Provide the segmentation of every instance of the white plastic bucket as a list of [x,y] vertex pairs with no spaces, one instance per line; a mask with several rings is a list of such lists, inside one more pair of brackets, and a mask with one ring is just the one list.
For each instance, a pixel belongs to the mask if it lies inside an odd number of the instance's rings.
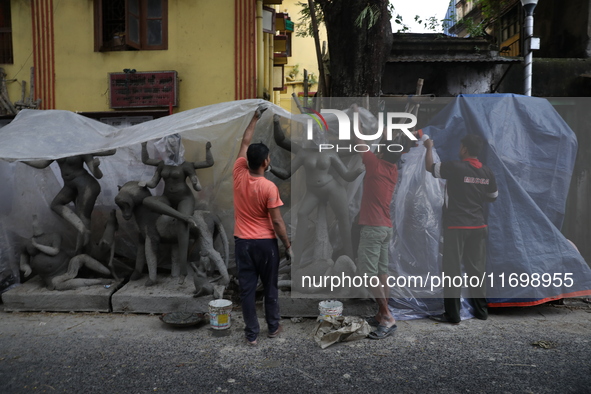
[[218,299],[210,302],[209,306],[210,324],[213,329],[218,330],[223,330],[229,328],[231,324],[231,318],[232,302],[228,300],[222,299]]
[[320,313],[319,320],[323,321],[325,317],[330,316],[342,316],[343,306],[342,302],[334,300],[327,300],[319,302],[319,311]]

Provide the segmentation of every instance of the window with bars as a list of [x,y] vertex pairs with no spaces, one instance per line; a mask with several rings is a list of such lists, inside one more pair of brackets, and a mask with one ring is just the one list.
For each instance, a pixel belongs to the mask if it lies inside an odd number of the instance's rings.
[[13,55],[12,36],[11,17],[11,13],[10,0],[0,0],[0,64],[13,64]]
[[94,0],[95,10],[95,51],[140,50],[163,50],[168,48],[167,22],[168,0]]

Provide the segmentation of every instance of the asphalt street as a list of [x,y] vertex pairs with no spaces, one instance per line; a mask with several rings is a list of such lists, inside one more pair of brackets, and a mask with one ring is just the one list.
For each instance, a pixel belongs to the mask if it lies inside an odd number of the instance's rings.
[[213,331],[208,324],[185,328],[176,328],[163,324],[158,316],[90,313],[0,313],[0,393],[57,392],[80,393],[143,393],[152,392],[175,393],[261,393],[265,392],[314,393],[368,392],[391,393],[591,393],[591,306],[573,298],[564,305],[546,305],[522,308],[495,309],[487,321],[467,320],[456,326],[436,323],[427,319],[400,321],[398,331],[391,337],[377,341],[368,339],[339,343],[322,350],[310,336],[317,322],[310,318],[296,323],[289,319],[282,320],[284,331],[279,338],[271,339],[261,336],[259,346],[253,349],[244,343],[240,311],[234,312],[231,328],[225,331]]

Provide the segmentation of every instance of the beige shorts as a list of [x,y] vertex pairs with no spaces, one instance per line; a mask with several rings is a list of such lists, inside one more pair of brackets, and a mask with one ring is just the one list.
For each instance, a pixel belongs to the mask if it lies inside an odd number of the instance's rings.
[[389,246],[392,235],[392,228],[383,226],[370,226],[364,225],[361,229],[358,251],[358,261],[360,272],[369,276],[382,275],[388,275],[389,255]]

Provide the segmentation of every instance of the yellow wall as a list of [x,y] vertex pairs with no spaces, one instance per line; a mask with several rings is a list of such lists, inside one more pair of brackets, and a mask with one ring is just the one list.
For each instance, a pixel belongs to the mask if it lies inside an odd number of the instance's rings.
[[[314,39],[310,37],[305,38],[297,37],[296,34],[298,27],[301,23],[299,19],[301,18],[300,11],[301,7],[296,4],[302,0],[283,0],[283,4],[277,7],[278,12],[288,12],[295,26],[295,31],[292,35],[292,57],[288,57],[288,64],[285,65],[284,74],[287,77],[295,65],[299,64],[299,73],[295,80],[302,82],[304,69],[316,76],[319,81],[318,65],[315,46]],[[287,92],[280,95],[280,105],[287,110],[292,110],[292,93],[303,92],[303,83],[289,84],[286,77],[287,87]],[[323,41],[327,41],[325,29],[323,25],[319,27],[321,47]],[[319,85],[314,85],[309,88],[310,91],[317,91]]]
[[[108,72],[121,72],[126,68],[135,68],[138,72],[174,70],[178,72],[179,105],[175,112],[234,99],[234,0],[172,0],[168,2],[168,50],[158,51],[138,51],[94,52],[94,33],[93,0],[61,0],[54,2],[56,108],[74,111],[109,111]],[[12,25],[13,29],[14,65],[0,65],[8,73],[7,79],[17,78],[29,82],[29,69],[33,64],[30,1],[12,0]],[[9,94],[12,102],[19,100],[21,89],[18,83],[9,83]]]
[[[14,64],[0,64],[0,67],[4,69],[7,75],[7,87],[11,101],[14,102],[21,99],[21,81],[26,81],[26,97],[29,96],[30,69],[33,65],[33,57],[31,19],[31,12],[30,3],[25,1],[11,0],[11,16],[13,36],[13,54]],[[11,81],[14,79],[18,81]]]

